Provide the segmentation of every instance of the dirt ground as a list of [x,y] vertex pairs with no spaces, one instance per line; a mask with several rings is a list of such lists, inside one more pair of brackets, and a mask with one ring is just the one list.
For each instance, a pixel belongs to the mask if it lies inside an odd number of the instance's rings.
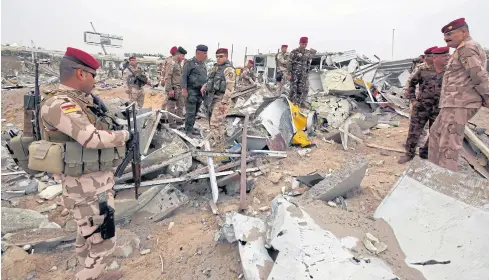
[[[387,151],[360,146],[353,150],[344,151],[340,144],[332,144],[321,140],[323,135],[319,134],[312,139],[316,145],[312,150],[309,157],[302,158],[297,154],[298,148],[289,148],[286,159],[281,160],[273,172],[279,172],[283,175],[279,183],[273,183],[267,175],[257,177],[255,186],[249,194],[248,201],[253,209],[271,205],[271,200],[279,194],[282,186],[290,187],[291,176],[304,175],[315,172],[326,173],[340,169],[347,157],[356,154],[366,157],[370,163],[367,174],[362,183],[361,189],[349,196],[347,210],[333,208],[322,202],[313,202],[305,205],[305,210],[321,225],[339,237],[350,236],[357,237],[360,241],[353,251],[355,255],[367,257],[372,255],[364,249],[361,241],[366,232],[370,232],[388,245],[388,250],[379,256],[388,263],[396,274],[402,279],[414,280],[423,279],[419,272],[406,266],[404,256],[397,243],[390,228],[382,221],[375,221],[372,216],[376,208],[408,166],[396,163],[402,153]],[[173,216],[150,226],[139,227],[129,225],[124,228],[139,235],[144,246],[152,251],[146,255],[137,254],[127,259],[117,259],[124,274],[123,279],[237,279],[242,272],[237,244],[221,244],[214,241],[214,235],[218,229],[218,216],[214,216],[206,203],[196,197],[194,201],[177,210]],[[74,251],[71,246],[61,251],[29,255],[27,261],[35,265],[36,279],[51,279],[55,280],[72,279],[73,272],[66,271],[66,260],[74,257]],[[2,130],[10,129],[4,125],[12,122],[19,130],[22,123],[22,93],[19,89],[2,93]],[[399,127],[375,130],[365,139],[370,143],[400,149],[407,136],[408,120],[403,118]],[[239,196],[225,198],[225,203],[218,204],[221,213],[238,209]],[[151,96],[147,89],[145,107],[160,108],[162,101],[162,93]],[[99,91],[104,99],[118,97],[127,98],[123,89]],[[25,279],[27,272],[13,265],[8,272],[2,267],[2,275],[15,273],[16,279]],[[489,110],[483,109],[475,119],[488,129]],[[175,223],[169,231],[169,222]],[[268,211],[259,215],[270,215]],[[53,266],[58,268],[54,271],[50,271]]]

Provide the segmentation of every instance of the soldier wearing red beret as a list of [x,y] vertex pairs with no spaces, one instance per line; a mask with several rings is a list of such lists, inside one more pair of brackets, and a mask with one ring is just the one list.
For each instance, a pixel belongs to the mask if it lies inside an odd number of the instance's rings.
[[231,96],[235,89],[236,81],[236,76],[235,69],[232,64],[228,59],[228,49],[224,48],[221,48],[216,51],[216,60],[217,62],[211,72],[210,72],[206,83],[201,90],[204,95],[205,92],[204,101],[204,105],[210,117],[210,128],[214,146],[222,146],[224,143],[225,130],[223,125],[228,111],[232,104]]
[[239,77],[238,86],[241,87],[246,87],[252,85],[256,83],[256,76],[254,70],[253,72],[254,61],[249,59],[247,64],[243,69]]
[[281,47],[281,51],[277,53],[276,58],[276,63],[277,67],[276,68],[276,81],[280,84],[280,88],[283,84],[283,80],[284,78],[288,79],[289,75],[287,68],[290,56],[290,53],[287,52],[288,45],[282,45]]
[[[96,107],[94,98],[91,94],[95,82],[96,72],[100,65],[98,61],[91,55],[81,50],[68,47],[60,65],[60,88],[54,95],[46,98],[42,101],[39,115],[41,132],[44,143],[54,142],[64,145],[64,154],[59,158],[43,155],[53,160],[37,171],[52,172],[56,179],[61,180],[63,191],[61,203],[72,215],[77,225],[77,235],[75,243],[75,249],[79,264],[82,269],[75,275],[78,280],[97,279],[103,273],[106,266],[108,256],[115,250],[116,242],[114,224],[110,224],[110,208],[114,209],[114,171],[119,163],[114,157],[119,149],[123,149],[129,137],[128,130],[114,130],[113,123],[95,113],[90,109]],[[118,271],[105,272],[104,279],[119,279],[122,273]],[[90,155],[90,165],[86,162],[85,155]],[[107,205],[106,210],[101,209],[99,205]],[[56,165],[58,171],[52,170]],[[102,154],[110,156],[102,158]],[[58,166],[61,161],[63,166]]]
[[289,80],[291,81],[289,98],[295,105],[305,106],[305,101],[307,97],[308,91],[308,76],[312,55],[310,50],[306,49],[308,42],[308,37],[301,37],[299,41],[299,47],[295,49],[291,52],[289,61],[287,69],[290,74]]
[[[447,63],[448,52],[448,48],[431,47],[425,51],[425,55],[430,57],[426,64],[417,69],[413,76],[409,79],[406,94],[413,105],[411,113],[410,123],[408,135],[405,146],[406,150],[406,154],[399,159],[400,164],[406,163],[414,158],[419,139],[427,123],[430,128],[433,125],[439,113],[439,101],[445,67]],[[428,159],[428,145],[428,140],[423,147],[420,147],[419,154],[421,158]],[[420,91],[418,96],[415,95],[415,88],[417,83],[420,87]]]
[[[177,52],[178,48],[175,46],[173,46],[170,50],[170,52],[171,56],[167,57],[163,62],[161,65],[160,78],[160,82],[161,86],[165,87],[165,80],[164,82],[166,68],[168,64],[171,64],[173,55]],[[167,103],[165,102],[164,102],[165,104]]]
[[458,171],[458,162],[459,154],[463,144],[465,125],[477,112],[481,106],[489,107],[489,74],[487,70],[487,57],[483,48],[471,38],[468,25],[463,17],[446,24],[441,30],[448,47],[456,48],[448,63],[443,82],[440,100],[440,113],[430,132],[429,160],[440,166],[454,171]]

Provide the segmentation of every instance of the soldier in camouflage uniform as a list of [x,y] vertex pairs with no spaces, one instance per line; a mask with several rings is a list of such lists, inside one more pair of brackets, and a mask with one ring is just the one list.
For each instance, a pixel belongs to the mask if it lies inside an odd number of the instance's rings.
[[276,67],[277,71],[276,76],[276,81],[281,84],[283,84],[283,79],[287,79],[290,75],[288,72],[287,66],[289,61],[290,55],[287,51],[288,45],[282,45],[281,48],[281,52],[279,52],[276,56]]
[[290,54],[290,57],[287,69],[291,76],[289,78],[291,82],[290,89],[290,93],[289,97],[292,103],[303,106],[307,96],[308,92],[308,76],[312,55],[311,51],[306,49],[308,42],[308,38],[303,36],[300,40],[300,46],[292,51]]
[[[407,96],[413,105],[408,135],[406,142],[406,154],[399,159],[400,164],[406,163],[414,158],[417,144],[427,122],[431,128],[438,115],[439,111],[439,102],[443,76],[445,72],[445,67],[448,61],[449,50],[446,46],[442,48],[435,48],[430,50],[430,62],[418,69],[414,75],[410,80],[407,91]],[[420,150],[420,157],[424,159],[428,159],[428,140]],[[418,83],[420,86],[420,93],[416,99],[415,90]],[[430,63],[433,59],[433,64]]]
[[[168,96],[168,100],[166,106],[167,110],[172,113],[178,116],[183,118],[183,109],[185,105],[185,99],[182,93],[181,83],[182,73],[182,67],[181,63],[187,51],[181,47],[178,47],[177,51],[174,54],[172,62],[167,64],[165,72],[165,90]],[[178,125],[183,123],[183,121],[174,117],[169,116],[170,127],[174,128],[178,127]]]
[[171,48],[170,51],[171,56],[166,58],[161,65],[160,80],[160,82],[161,86],[165,87],[165,76],[167,65],[172,63],[174,54],[176,53],[178,48],[175,46]]
[[198,45],[196,48],[196,55],[185,63],[183,70],[181,83],[182,89],[182,94],[186,99],[185,133],[190,137],[194,135],[200,135],[200,133],[194,126],[203,98],[203,94],[201,93],[201,89],[207,80],[207,71],[205,62],[207,58],[208,47],[204,45]]
[[256,83],[256,78],[255,74],[253,70],[253,66],[254,64],[253,60],[249,60],[247,64],[243,69],[240,75],[239,80],[239,86],[241,87],[245,87],[250,86]]
[[487,70],[487,57],[483,48],[470,37],[469,28],[463,17],[451,22],[441,29],[448,47],[456,48],[448,63],[444,77],[440,100],[440,113],[430,131],[429,150],[429,160],[437,165],[457,172],[459,155],[463,145],[464,133],[466,124],[477,112],[481,106],[489,107],[489,74]]
[[[72,213],[77,225],[77,236],[75,244],[75,250],[82,270],[77,273],[76,278],[81,280],[94,279],[118,279],[122,276],[120,272],[106,272],[102,278],[98,277],[105,269],[107,258],[115,249],[116,237],[104,240],[100,232],[100,216],[99,201],[101,196],[105,196],[109,207],[114,208],[114,181],[113,166],[105,171],[84,172],[78,176],[67,176],[69,168],[82,164],[84,171],[89,167],[83,163],[86,154],[95,151],[96,156],[101,151],[110,150],[114,153],[114,148],[124,146],[129,137],[128,131],[117,131],[103,130],[89,107],[94,106],[94,100],[90,93],[93,88],[95,81],[96,69],[100,67],[98,61],[89,54],[75,48],[68,48],[60,64],[60,89],[54,96],[46,98],[42,101],[40,111],[40,122],[43,136],[43,140],[71,144],[83,150],[83,157],[69,162],[73,165],[65,165],[64,174],[54,174],[55,178],[61,179],[63,191],[62,204]],[[66,155],[71,151],[67,148]],[[98,171],[98,161],[96,167]]]
[[[143,87],[140,87],[132,82],[135,78],[133,74],[127,68],[124,72],[124,78],[126,81],[126,85],[127,87],[126,92],[128,95],[131,102],[136,102],[139,108],[142,108],[144,105],[144,96],[145,98]],[[135,75],[144,75],[143,69],[138,66],[135,55],[129,58],[129,66]]]
[[214,145],[219,145],[224,143],[224,136],[225,130],[224,125],[224,121],[228,111],[232,104],[231,96],[234,91],[236,82],[236,76],[235,69],[232,64],[228,59],[228,49],[221,48],[216,51],[216,60],[217,62],[208,77],[207,83],[203,86],[202,91],[206,91],[208,94],[213,92],[213,98],[209,107],[211,112],[210,121],[210,127],[212,136],[214,139]]

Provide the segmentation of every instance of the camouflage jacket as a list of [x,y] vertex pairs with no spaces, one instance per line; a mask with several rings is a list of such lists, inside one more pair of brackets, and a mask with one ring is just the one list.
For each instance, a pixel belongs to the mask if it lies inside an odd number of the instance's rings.
[[[436,94],[439,99],[440,90],[435,90],[435,86],[438,74],[437,73],[432,65],[423,65],[415,70],[415,71],[408,80],[405,90],[405,97],[411,101],[414,100],[433,99]],[[419,93],[418,97],[416,97],[416,85],[419,85]]]
[[290,54],[289,63],[288,61],[287,68],[288,72],[294,75],[305,74],[309,71],[311,59],[312,59],[312,55],[311,51],[306,49],[296,48]]
[[165,71],[165,79],[164,77],[165,85],[165,91],[168,92],[172,90],[176,90],[181,89],[182,66],[181,64],[174,60],[170,61],[172,62],[167,63]]
[[243,86],[248,86],[254,84],[256,79],[253,69],[247,68],[249,67],[244,67],[243,70],[240,75],[240,85]]
[[277,71],[285,73],[287,72],[287,67],[290,57],[290,53],[285,53],[279,52],[276,57]]
[[483,48],[476,42],[469,37],[457,47],[448,63],[446,72],[443,81],[443,86],[441,94],[440,108],[450,107],[467,108],[479,108],[482,104],[489,108],[489,75],[487,71],[487,57]]
[[[129,87],[137,87],[137,85],[133,83],[134,76],[129,69],[125,69],[124,72],[124,77],[123,77],[126,82],[126,85]],[[131,67],[132,73],[133,71],[135,75],[142,74],[144,75],[145,74],[142,68],[138,66],[134,67],[130,65],[128,66]]]
[[[82,102],[88,105],[93,104],[93,100],[92,95],[78,91],[66,86],[61,85],[58,92],[43,103],[40,109],[40,120],[45,131],[58,131],[66,135],[76,141],[85,148],[94,149],[100,149],[124,146],[129,137],[128,131],[114,131],[102,130],[93,123],[93,119],[88,116],[78,103]],[[74,197],[81,200],[88,196],[92,196],[108,190],[112,188],[114,184],[114,177],[113,172],[107,171],[101,171],[81,175],[80,177],[67,176],[60,174],[54,174],[62,180],[63,188],[64,193],[68,189],[68,192]],[[69,94],[76,94],[78,100],[76,101]]]

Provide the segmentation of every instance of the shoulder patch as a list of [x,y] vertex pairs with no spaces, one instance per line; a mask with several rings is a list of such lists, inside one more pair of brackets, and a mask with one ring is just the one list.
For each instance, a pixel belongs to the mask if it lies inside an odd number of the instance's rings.
[[80,111],[81,109],[77,107],[77,105],[73,103],[66,103],[60,106],[60,107],[63,112],[63,113],[68,114],[74,112]]

